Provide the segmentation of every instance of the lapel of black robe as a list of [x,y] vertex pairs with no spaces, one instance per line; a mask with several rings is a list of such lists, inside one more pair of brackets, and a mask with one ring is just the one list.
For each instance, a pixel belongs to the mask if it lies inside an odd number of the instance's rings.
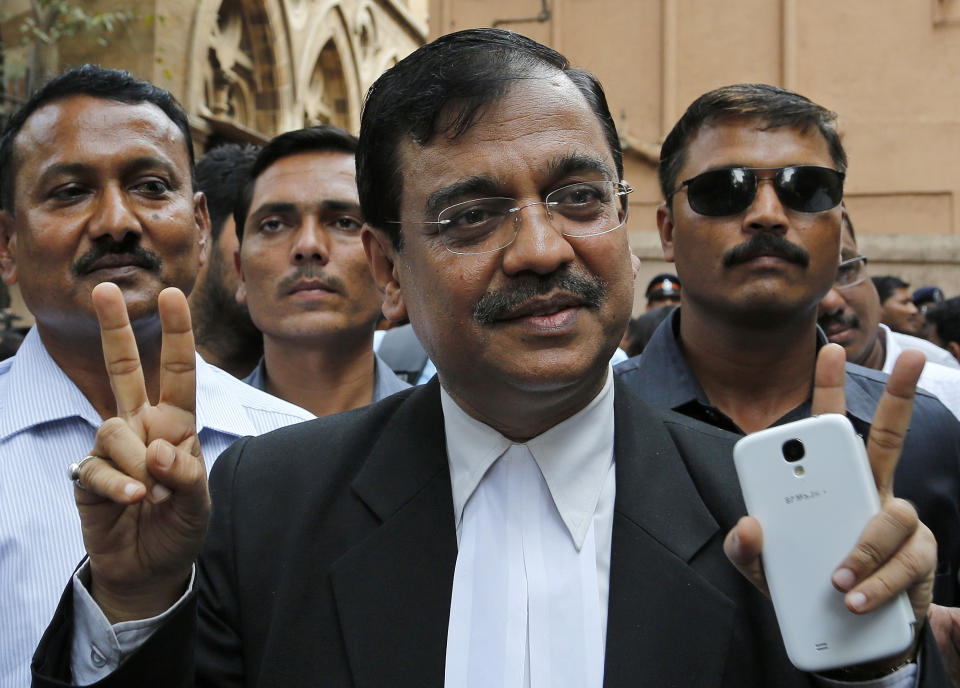
[[[646,686],[718,686],[723,674],[734,615],[733,603],[695,571],[691,563],[710,541],[724,535],[702,499],[689,471],[662,419],[617,379],[615,415],[616,500],[613,527],[604,686],[611,688]],[[705,440],[707,454],[713,453]]]
[[448,619],[457,549],[451,488],[437,378],[413,392],[388,422],[352,486],[355,493],[382,522],[381,526],[336,562],[332,570],[332,579],[344,642],[356,687],[377,688],[384,686],[443,686]]
[[[449,610],[457,550],[451,489],[437,380],[415,391],[389,422],[353,485],[355,493],[382,521],[382,525],[333,565],[332,578],[346,649],[356,686],[366,688],[385,686],[442,686]],[[726,645],[733,620],[733,604],[690,567],[689,563],[718,532],[718,525],[706,508],[664,423],[618,380],[615,400],[617,493],[614,518],[604,684],[609,688],[644,686],[715,686],[723,672]]]

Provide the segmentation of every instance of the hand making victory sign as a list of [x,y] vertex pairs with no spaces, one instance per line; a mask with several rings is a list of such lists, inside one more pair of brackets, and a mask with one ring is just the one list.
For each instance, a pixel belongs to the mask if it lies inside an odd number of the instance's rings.
[[158,305],[162,326],[161,391],[156,405],[149,402],[137,347],[121,290],[113,283],[102,283],[93,289],[93,300],[100,325],[105,363],[117,404],[117,416],[102,423],[90,455],[74,473],[76,480],[75,494],[91,571],[91,592],[111,623],[156,615],[170,606],[184,591],[192,565],[202,547],[210,509],[205,469],[195,425],[196,376],[194,342],[187,300],[180,290],[170,287],[159,294]]
[[[893,491],[894,475],[909,425],[916,385],[925,361],[923,355],[916,351],[905,351],[898,360],[874,415],[867,443],[867,451],[881,503],[881,511],[868,522],[854,548],[833,572],[833,586],[845,593],[845,604],[854,613],[870,612],[906,589],[918,623],[924,620],[931,602],[936,561],[936,542],[930,530],[919,520],[915,507],[905,500],[895,498]],[[845,413],[845,352],[838,344],[828,344],[821,348],[817,360],[811,414]],[[745,515],[727,535],[724,546],[727,556],[748,579],[766,593],[767,587],[761,563],[762,533],[759,521]],[[896,667],[906,656],[891,659],[887,664]]]

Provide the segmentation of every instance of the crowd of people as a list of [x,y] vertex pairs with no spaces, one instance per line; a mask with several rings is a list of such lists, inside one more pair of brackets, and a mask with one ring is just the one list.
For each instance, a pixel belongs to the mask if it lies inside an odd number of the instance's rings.
[[[627,241],[629,185],[624,179],[620,141],[599,81],[547,46],[506,30],[475,29],[442,36],[388,69],[368,91],[358,138],[329,125],[282,133],[261,147],[226,145],[195,159],[187,117],[170,93],[125,72],[87,65],[67,70],[36,92],[11,119],[0,142],[0,275],[19,290],[36,323],[0,367],[0,596],[0,687],[28,686],[570,686],[949,686],[960,677],[960,299],[869,273],[842,197],[847,161],[833,113],[798,93],[760,83],[723,86],[696,98],[662,143],[656,220],[666,260],[675,266],[646,285],[647,313],[630,320],[639,263]],[[785,651],[761,564],[763,526],[747,514],[731,459],[733,445],[746,434],[823,413],[844,413],[866,445],[882,506],[829,579],[851,614],[868,614],[905,592],[914,611],[913,642],[897,654],[810,675],[792,666]]]

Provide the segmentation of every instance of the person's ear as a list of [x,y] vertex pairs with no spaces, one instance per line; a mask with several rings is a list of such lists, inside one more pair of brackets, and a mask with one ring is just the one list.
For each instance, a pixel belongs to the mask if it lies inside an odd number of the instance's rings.
[[5,210],[0,210],[0,276],[6,285],[14,285],[17,281],[16,253],[17,237],[14,227],[14,220],[11,214]]
[[246,299],[245,278],[243,270],[239,248],[234,251],[234,263],[239,276],[239,280],[235,296],[236,301],[241,304],[246,304]]
[[407,316],[407,311],[404,303],[397,262],[397,251],[390,236],[380,229],[365,224],[362,230],[361,238],[374,281],[383,296],[382,313],[389,321],[398,322],[405,320]]
[[199,260],[200,266],[204,265],[208,257],[208,249],[210,242],[211,223],[205,195],[201,192],[194,193],[194,217],[198,232],[198,243],[200,247]]
[[658,206],[656,213],[657,224],[664,256],[666,262],[674,262],[674,226],[672,212],[667,203],[663,203]]

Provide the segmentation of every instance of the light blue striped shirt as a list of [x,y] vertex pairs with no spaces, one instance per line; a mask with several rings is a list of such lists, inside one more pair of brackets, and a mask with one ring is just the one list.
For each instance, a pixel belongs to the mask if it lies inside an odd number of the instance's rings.
[[[90,452],[101,419],[91,404],[49,355],[34,327],[28,334],[15,357],[0,362],[0,688],[21,688],[30,684],[29,664],[35,648],[76,565],[84,555],[79,519],[65,467]],[[204,361],[197,355],[197,427],[208,472],[217,456],[238,437],[257,434],[314,417],[307,411],[255,389]]]

